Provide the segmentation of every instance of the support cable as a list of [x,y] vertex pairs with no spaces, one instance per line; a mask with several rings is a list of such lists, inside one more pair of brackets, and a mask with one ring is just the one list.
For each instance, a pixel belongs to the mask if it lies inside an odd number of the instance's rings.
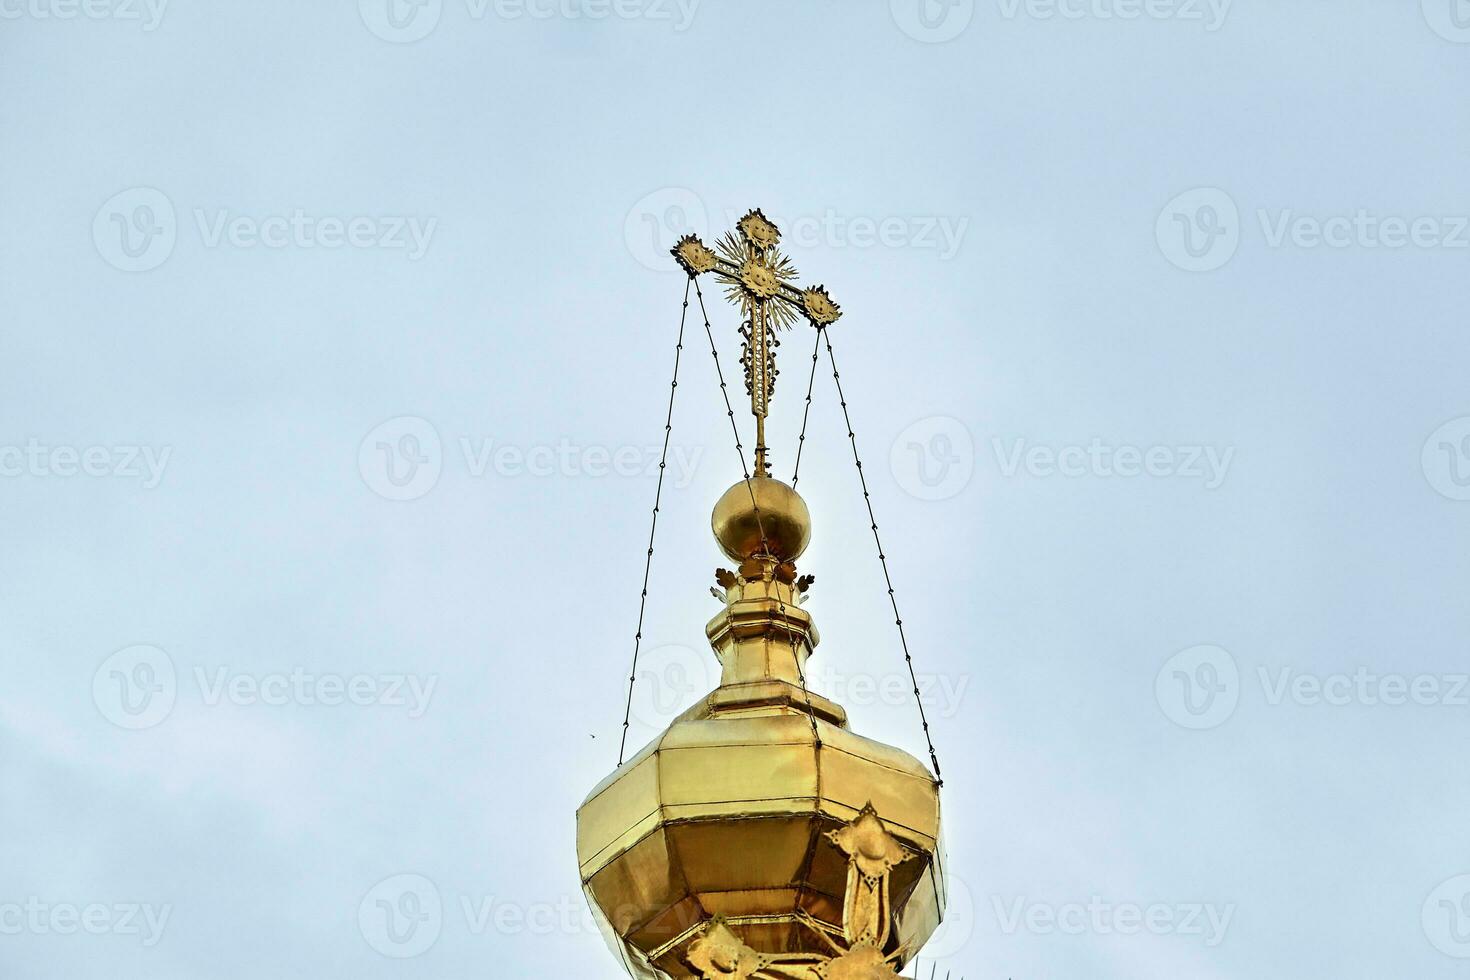
[[678,338],[676,345],[674,365],[666,418],[664,441],[658,471],[658,478],[645,563],[633,657],[619,751],[618,766],[622,765],[625,759],[634,690],[644,622],[656,530],[660,511],[661,497],[672,428],[672,416],[678,384],[678,375],[683,346],[682,342],[689,305],[689,287],[687,283],[681,313]]
[[792,482],[792,488],[795,489],[798,483],[802,452],[806,438],[807,427],[812,400],[813,389],[822,336],[822,328],[817,328],[811,360],[812,362],[802,421],[794,467]]
[[943,786],[942,774],[919,688],[913,661],[907,642],[902,620],[873,509],[870,494],[863,471],[863,465],[859,456],[853,428],[834,355],[829,332],[822,330],[846,427],[870,522],[870,527],[875,541],[904,655],[908,668],[929,754],[934,770],[936,785]]

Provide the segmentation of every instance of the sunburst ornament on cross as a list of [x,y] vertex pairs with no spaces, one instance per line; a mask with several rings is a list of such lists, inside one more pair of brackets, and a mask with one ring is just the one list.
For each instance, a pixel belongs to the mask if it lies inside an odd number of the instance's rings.
[[712,250],[693,234],[681,238],[671,251],[679,265],[692,278],[711,272],[727,287],[727,298],[740,308],[743,322],[740,330],[745,341],[742,358],[757,433],[755,455],[756,476],[768,475],[765,423],[774,394],[776,374],[775,351],[779,344],[776,334],[803,317],[819,331],[839,319],[841,311],[822,285],[802,289],[796,286],[797,271],[789,259],[777,249],[781,231],[758,209],[753,209],[737,223],[737,231],[724,234]]

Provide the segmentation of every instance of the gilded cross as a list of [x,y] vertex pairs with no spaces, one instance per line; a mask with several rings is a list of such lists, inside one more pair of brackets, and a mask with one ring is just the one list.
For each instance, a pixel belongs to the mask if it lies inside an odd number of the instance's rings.
[[798,273],[788,258],[777,250],[781,232],[758,208],[747,213],[737,224],[737,231],[725,233],[711,250],[692,234],[681,239],[672,250],[675,259],[691,278],[710,272],[727,287],[727,298],[741,308],[743,345],[742,362],[757,432],[755,455],[756,476],[768,476],[765,422],[775,390],[777,331],[787,329],[801,316],[819,330],[835,322],[842,313],[823,286],[800,288],[794,285]]

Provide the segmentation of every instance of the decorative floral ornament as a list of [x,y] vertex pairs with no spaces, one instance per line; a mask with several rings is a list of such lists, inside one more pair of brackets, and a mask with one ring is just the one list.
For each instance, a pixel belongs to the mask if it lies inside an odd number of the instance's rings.
[[865,945],[817,967],[816,973],[824,980],[889,980],[899,976],[894,967],[890,957],[885,957],[878,949]]
[[695,942],[688,955],[690,963],[708,980],[749,980],[762,965],[762,957],[743,943],[728,927],[722,918],[716,918],[700,939]]
[[701,242],[697,236],[689,234],[682,237],[671,251],[679,264],[689,275],[694,276],[713,270],[717,263],[715,254]]
[[744,238],[755,247],[763,250],[775,247],[780,242],[780,232],[776,225],[766,218],[762,210],[757,208],[750,211],[739,221],[737,226]]
[[802,297],[804,310],[808,319],[819,328],[835,322],[841,315],[840,307],[831,298],[824,286],[819,285],[803,291]]
[[854,822],[828,834],[829,838],[845,853],[865,878],[874,879],[887,874],[908,859],[909,855],[886,830],[873,805],[869,802]]
[[758,299],[767,300],[777,295],[782,280],[770,266],[759,258],[751,257],[742,264],[740,275],[741,284],[749,295]]

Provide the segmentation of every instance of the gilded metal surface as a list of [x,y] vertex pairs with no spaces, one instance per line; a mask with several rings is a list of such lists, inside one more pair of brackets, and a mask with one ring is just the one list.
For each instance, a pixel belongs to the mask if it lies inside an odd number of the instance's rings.
[[691,234],[681,238],[674,248],[673,253],[680,266],[692,276],[711,271],[716,267],[717,263],[714,253],[701,243],[697,237]]
[[673,253],[690,277],[714,272],[744,313],[745,363],[757,428],[756,475],[733,486],[717,504],[710,520],[718,545],[738,568],[717,570],[714,594],[723,604],[705,631],[722,669],[720,684],[594,790],[577,813],[577,847],[582,884],[610,946],[631,975],[642,980],[877,980],[895,977],[940,925],[945,902],[938,779],[925,765],[903,751],[853,734],[842,707],[806,688],[806,665],[821,639],[804,603],[813,579],[795,568],[811,536],[811,514],[796,490],[768,476],[763,422],[774,390],[776,330],[801,316],[822,330],[841,315],[824,288],[796,289],[794,268],[776,250],[781,233],[761,212],[752,210],[713,250],[687,235]]
[[835,322],[842,313],[823,286],[799,289],[794,284],[798,275],[795,265],[777,250],[781,231],[758,209],[753,209],[737,223],[737,231],[720,236],[713,251],[692,234],[682,237],[671,251],[679,266],[693,278],[711,271],[726,288],[726,297],[740,309],[742,318],[742,364],[757,430],[755,465],[757,475],[768,474],[764,425],[775,390],[777,333],[803,317],[819,330]]
[[780,241],[780,230],[767,219],[762,210],[757,208],[749,212],[738,222],[737,226],[742,236],[759,248],[764,249],[774,248]]
[[742,480],[728,489],[715,505],[712,515],[712,529],[717,542],[728,557],[736,561],[743,561],[762,553],[763,544],[767,553],[781,561],[795,561],[806,549],[810,541],[812,525],[810,513],[803,499],[786,483],[772,478],[757,476],[748,481]]
[[840,308],[831,298],[824,286],[819,286],[806,289],[803,293],[803,307],[806,314],[814,325],[823,326],[835,322],[841,315]]
[[828,835],[847,855],[849,866],[849,889],[844,907],[844,925],[840,934],[818,920],[803,917],[802,923],[836,955],[823,956],[809,951],[763,954],[745,945],[723,918],[716,918],[691,945],[686,959],[703,980],[873,980],[898,976],[894,963],[902,957],[904,950],[884,952],[892,919],[888,896],[888,882],[891,871],[909,857],[887,833],[875,810],[868,805],[854,822]]
[[[578,813],[578,851],[583,885],[611,945],[632,975],[649,980],[745,976],[791,980],[887,977],[914,955],[938,926],[944,905],[938,786],[932,772],[909,754],[850,732],[843,708],[804,687],[805,666],[820,641],[792,564],[809,535],[810,519],[802,498],[784,484],[758,478],[750,481],[786,499],[783,505],[757,491],[763,515],[793,514],[794,538],[778,527],[779,554],[755,555],[718,574],[723,605],[705,630],[722,670],[720,685],[684,712],[668,729],[595,789]],[[719,519],[712,521],[734,557],[743,557],[751,542]],[[737,487],[749,508],[750,492],[743,481]],[[741,497],[732,490],[730,516]]]

